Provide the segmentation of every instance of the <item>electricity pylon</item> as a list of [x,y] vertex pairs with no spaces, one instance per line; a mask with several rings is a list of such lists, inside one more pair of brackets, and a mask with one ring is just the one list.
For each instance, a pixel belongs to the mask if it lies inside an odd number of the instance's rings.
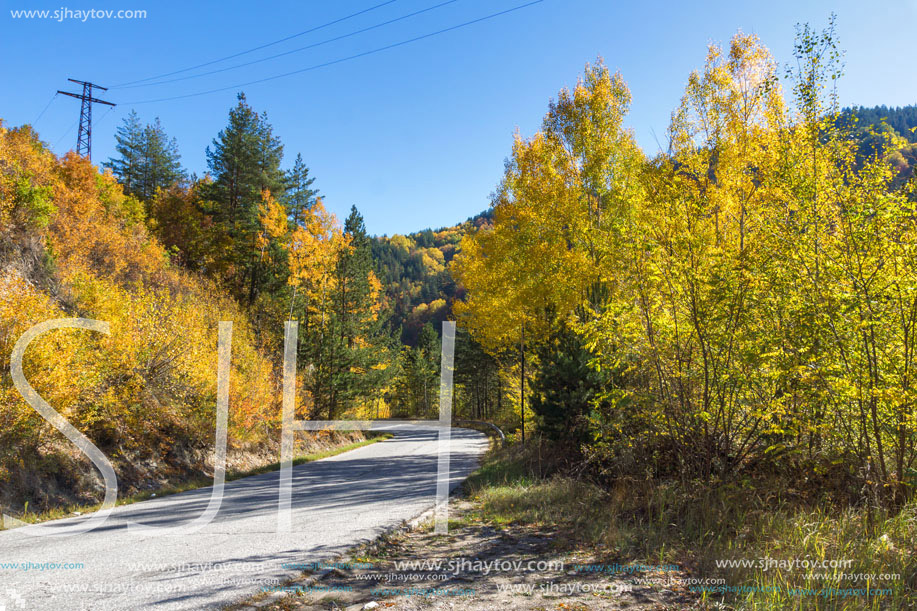
[[78,155],[85,156],[91,160],[91,133],[92,111],[92,103],[98,103],[113,106],[116,104],[92,97],[92,90],[95,86],[96,89],[107,90],[107,88],[88,82],[75,80],[71,78],[69,81],[82,85],[83,89],[82,94],[77,94],[58,90],[58,93],[73,97],[81,100],[81,107],[79,128],[76,151]]

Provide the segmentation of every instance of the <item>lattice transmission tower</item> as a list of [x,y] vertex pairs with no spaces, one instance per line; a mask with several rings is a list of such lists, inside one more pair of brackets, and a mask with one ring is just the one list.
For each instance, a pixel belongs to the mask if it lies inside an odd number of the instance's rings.
[[81,100],[81,107],[76,152],[80,155],[91,159],[92,107],[93,102],[113,106],[116,104],[92,97],[93,87],[107,92],[107,88],[88,82],[76,80],[71,78],[69,81],[82,85],[83,89],[82,94],[78,94],[59,90],[57,93],[76,98]]

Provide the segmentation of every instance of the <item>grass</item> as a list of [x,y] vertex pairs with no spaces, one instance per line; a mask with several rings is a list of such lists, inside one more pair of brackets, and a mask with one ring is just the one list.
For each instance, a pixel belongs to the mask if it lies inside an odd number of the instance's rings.
[[[778,491],[764,492],[743,486],[709,488],[672,482],[623,480],[608,488],[561,475],[545,475],[542,462],[533,456],[536,450],[516,445],[492,452],[481,468],[465,484],[480,519],[490,524],[529,524],[561,531],[563,538],[588,549],[604,563],[679,564],[694,578],[722,578],[726,585],[757,589],[745,594],[710,592],[700,595],[711,607],[760,610],[845,609],[917,609],[917,503],[913,501],[896,512],[873,509],[870,517],[863,508],[802,505],[781,499]],[[824,567],[786,566],[787,560],[850,562],[846,566]],[[852,574],[898,574],[898,579],[853,580]],[[721,565],[726,560],[751,561],[751,566],[730,568]],[[869,590],[870,596],[852,592],[825,592],[825,588],[837,590]],[[768,565],[767,559],[784,562],[783,566]]]
[[[155,497],[162,497],[213,485],[213,478],[196,477],[186,480],[181,483],[118,498],[116,502],[117,506],[132,504]],[[26,523],[39,523],[69,517],[76,513],[91,513],[101,508],[101,503],[66,505],[40,512],[29,512],[27,502],[24,511],[17,519]],[[360,441],[297,457],[291,462],[295,466],[326,458],[391,438],[392,433],[382,433]],[[227,482],[280,469],[280,461],[242,471],[227,471],[225,478]]]

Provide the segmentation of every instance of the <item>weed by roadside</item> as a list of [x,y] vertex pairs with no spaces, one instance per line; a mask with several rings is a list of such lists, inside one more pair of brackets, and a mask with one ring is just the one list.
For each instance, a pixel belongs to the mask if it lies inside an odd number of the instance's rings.
[[493,452],[484,466],[465,483],[480,522],[501,525],[531,525],[556,527],[572,545],[589,545],[607,565],[631,563],[685,567],[694,582],[690,587],[703,601],[744,609],[917,609],[917,505],[913,502],[894,513],[873,508],[870,516],[864,508],[795,503],[775,490],[766,492],[736,486],[711,488],[677,482],[621,480],[606,488],[547,468],[533,456],[546,451],[535,442],[524,448],[517,445]]

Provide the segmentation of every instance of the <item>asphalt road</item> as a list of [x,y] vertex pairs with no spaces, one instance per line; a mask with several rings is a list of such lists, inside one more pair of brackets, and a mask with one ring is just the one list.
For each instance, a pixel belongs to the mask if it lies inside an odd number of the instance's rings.
[[[227,482],[222,506],[213,521],[195,534],[175,535],[127,532],[127,521],[160,526],[180,525],[202,514],[210,499],[210,487],[116,508],[105,524],[91,532],[69,537],[31,537],[16,529],[0,532],[0,611],[35,609],[61,611],[217,609],[299,574],[300,570],[282,565],[326,561],[361,541],[373,539],[387,529],[434,506],[438,445],[436,432],[398,432],[394,438],[322,460],[293,467],[292,531],[285,535],[277,535],[278,471]],[[452,429],[451,486],[455,487],[474,469],[487,444],[484,434],[464,429]],[[47,563],[73,563],[81,568],[56,568]],[[47,523],[61,526],[86,518],[81,517]],[[46,567],[23,570],[21,562]],[[17,568],[9,568],[9,563],[20,563]]]

